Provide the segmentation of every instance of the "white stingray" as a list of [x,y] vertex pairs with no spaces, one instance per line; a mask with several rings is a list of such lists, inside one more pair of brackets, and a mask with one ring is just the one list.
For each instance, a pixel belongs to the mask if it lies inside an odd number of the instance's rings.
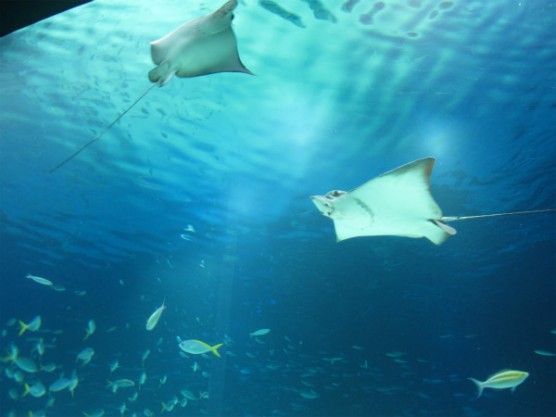
[[156,66],[148,74],[150,82],[154,83],[93,139],[84,145],[49,171],[51,173],[57,170],[99,139],[148,93],[153,87],[166,85],[174,76],[187,78],[223,72],[238,72],[252,74],[241,62],[238,51],[236,38],[231,25],[234,16],[233,12],[237,5],[237,0],[230,0],[213,13],[187,22],[160,39],[151,42],[151,57]]
[[164,85],[170,81],[174,75],[186,78],[199,76],[221,72],[240,72],[252,74],[241,62],[238,51],[236,38],[231,26],[233,11],[237,6],[237,0],[232,0],[210,15],[198,18],[182,25],[162,38],[151,43],[151,56],[153,61],[157,66],[149,72],[149,78],[151,82]]
[[445,217],[430,193],[430,178],[435,160],[434,158],[425,158],[407,164],[379,176],[349,192],[334,190],[323,196],[311,196],[312,201],[323,214],[333,220],[338,241],[361,236],[399,236],[413,238],[425,237],[437,245],[441,244],[449,237],[456,234],[456,230],[444,222],[499,216],[548,212],[554,212],[556,209],[551,209],[472,216]]

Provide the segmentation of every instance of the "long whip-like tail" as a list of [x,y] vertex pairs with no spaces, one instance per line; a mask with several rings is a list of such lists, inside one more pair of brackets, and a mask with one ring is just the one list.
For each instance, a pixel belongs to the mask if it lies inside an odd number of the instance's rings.
[[494,217],[515,215],[539,213],[556,212],[556,209],[539,209],[541,210],[536,210],[513,212],[501,213],[481,215],[469,216],[448,216],[440,218],[440,221],[444,221],[447,222],[463,220],[473,219]]
[[88,147],[94,143],[98,140],[113,126],[130,110],[156,86],[159,85],[155,83],[147,89],[129,106],[122,112],[108,125],[93,138],[93,139],[86,143],[69,156],[63,160],[49,171],[50,174],[54,172],[60,168],[71,160],[77,156]]

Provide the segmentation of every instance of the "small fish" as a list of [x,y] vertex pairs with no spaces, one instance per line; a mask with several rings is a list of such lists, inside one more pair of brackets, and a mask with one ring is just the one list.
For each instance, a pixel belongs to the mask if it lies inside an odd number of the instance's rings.
[[13,375],[15,381],[20,384],[23,384],[25,377],[24,373],[18,370],[16,370]]
[[144,385],[147,379],[147,375],[145,371],[143,371],[139,378],[138,383],[140,385]]
[[150,353],[150,349],[147,348],[143,353],[142,356],[142,362],[144,365],[145,360],[149,357]]
[[96,329],[96,325],[94,321],[92,319],[88,321],[87,328],[85,329],[86,333],[83,339],[84,341],[94,333]]
[[424,382],[428,384],[432,384],[434,385],[436,384],[440,384],[444,383],[444,380],[439,378],[424,378],[423,381]]
[[393,351],[395,352],[390,352],[386,353],[386,356],[393,358],[397,358],[406,355],[406,354],[407,353],[403,352]]
[[194,363],[191,367],[193,371],[193,372],[197,372],[200,368],[199,364],[196,362],[194,362]]
[[199,399],[195,394],[190,391],[186,389],[182,389],[181,391],[180,389],[180,394],[184,396],[184,398],[189,399],[187,400],[195,401]]
[[[4,369],[4,373],[7,378],[10,379],[14,379],[16,370],[12,367],[8,367]],[[7,358],[5,358],[1,360],[4,361],[10,360]]]
[[39,398],[45,395],[46,391],[46,389],[44,385],[39,381],[30,386],[26,383],[24,385],[25,389],[22,395],[22,397],[24,397],[28,394],[36,398]]
[[131,380],[127,379],[118,379],[120,380],[112,381],[108,380],[107,383],[108,383],[107,388],[111,389],[113,393],[115,393],[121,388],[126,388],[133,387],[135,386],[135,382]]
[[498,389],[505,389],[510,388],[513,392],[517,386],[524,382],[530,373],[516,370],[507,370],[505,371],[501,371],[493,375],[486,380],[482,382],[472,378],[467,378],[477,385],[478,391],[477,399],[479,398],[485,388]]
[[41,367],[41,370],[46,372],[48,373],[52,372],[60,367],[53,363],[49,363]]
[[95,352],[92,348],[88,347],[87,347],[80,352],[77,357],[77,361],[81,361],[83,366],[89,363],[92,359],[95,353]]
[[117,359],[113,361],[109,364],[109,367],[111,373],[112,373],[120,367],[119,361]]
[[340,356],[336,357],[326,358],[327,357],[321,358],[325,361],[328,362],[333,365],[337,362],[343,361],[345,359],[342,357],[338,357]]
[[15,365],[21,369],[22,370],[28,373],[36,373],[39,369],[36,363],[31,359],[23,357],[17,357],[14,361]]
[[314,399],[319,398],[319,393],[318,395],[315,391],[311,390],[312,391],[300,391],[299,393],[303,398],[310,399]]
[[20,320],[19,321],[20,326],[21,328],[19,333],[18,336],[20,336],[28,330],[32,332],[35,332],[39,330],[41,326],[42,322],[41,316],[39,315],[32,319],[32,321],[27,324]]
[[164,412],[172,412],[176,404],[170,403],[161,402],[161,413]]
[[58,392],[68,388],[69,384],[70,384],[70,380],[66,378],[60,378],[52,383],[49,387],[49,391],[52,392]]
[[227,346],[232,345],[234,343],[233,339],[226,334],[225,334],[223,339],[223,343]]
[[424,378],[423,381],[424,383],[429,384],[436,385],[445,383],[444,382],[444,380],[439,378]]
[[40,277],[29,274],[27,274],[26,277],[27,278],[32,280],[42,285],[48,286],[52,286],[53,284],[53,282],[45,278]]
[[8,393],[9,398],[14,401],[18,400],[19,396],[17,389],[13,388],[9,390]]
[[263,328],[250,333],[249,332],[250,337],[257,337],[265,335],[269,333],[270,333],[271,330],[266,328]]
[[45,347],[44,340],[41,338],[39,338],[36,344],[34,349],[36,350],[40,357],[41,356],[45,353]]
[[79,383],[79,380],[75,371],[74,371],[70,380],[69,381],[68,385],[68,389],[70,392],[73,399],[74,396],[74,392]]
[[536,350],[533,352],[541,356],[552,357],[556,356],[556,353],[548,352],[550,351],[540,350]]
[[103,409],[97,409],[89,413],[83,412],[84,416],[87,417],[103,417],[105,413],[105,410]]
[[178,337],[179,348],[186,353],[195,354],[195,355],[210,352],[214,353],[219,359],[221,356],[218,350],[223,345],[222,343],[212,346],[204,342],[197,340],[182,340]]
[[166,308],[165,303],[163,300],[163,304],[159,307],[151,314],[146,323],[146,330],[148,331],[152,331],[155,327],[160,319],[161,316],[163,312]]
[[[5,362],[9,361],[13,361],[12,362],[16,360],[19,354],[19,350],[17,346],[12,343],[12,344],[9,345],[8,352],[8,356],[4,357],[5,358],[0,358],[0,360]],[[6,369],[9,370],[9,368]]]

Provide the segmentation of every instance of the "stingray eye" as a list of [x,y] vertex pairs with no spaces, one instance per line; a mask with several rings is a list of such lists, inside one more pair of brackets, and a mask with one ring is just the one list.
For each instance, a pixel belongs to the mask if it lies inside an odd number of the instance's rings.
[[236,15],[232,14],[231,13],[230,20],[232,20],[236,17],[234,16]]

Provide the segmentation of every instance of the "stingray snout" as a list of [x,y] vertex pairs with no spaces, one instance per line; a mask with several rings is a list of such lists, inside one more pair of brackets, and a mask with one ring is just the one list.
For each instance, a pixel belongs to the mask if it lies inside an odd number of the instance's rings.
[[333,206],[332,205],[328,199],[324,196],[316,195],[312,195],[314,196],[310,196],[311,199],[315,205],[324,216],[330,217],[334,210]]

